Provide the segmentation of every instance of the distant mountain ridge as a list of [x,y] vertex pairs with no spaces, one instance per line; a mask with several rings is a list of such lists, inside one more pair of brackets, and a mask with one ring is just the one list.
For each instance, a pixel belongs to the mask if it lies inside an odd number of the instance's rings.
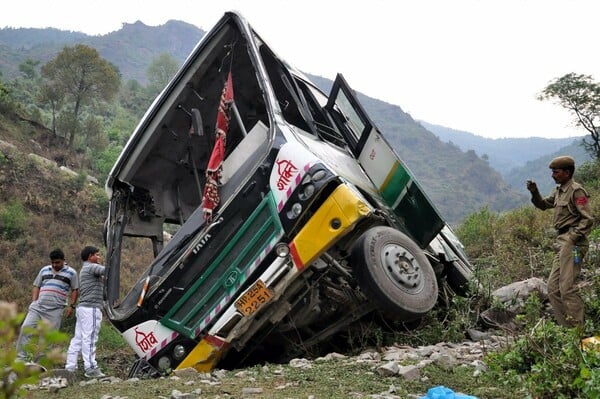
[[473,150],[480,156],[488,155],[491,167],[501,172],[524,166],[527,162],[556,151],[571,144],[578,139],[574,138],[564,138],[552,139],[536,137],[522,138],[502,138],[494,139],[482,137],[469,132],[461,131],[438,125],[431,124],[424,121],[419,121],[425,128],[432,132],[444,142],[450,142],[456,145],[464,151]]
[[[480,147],[470,151],[461,149],[453,139],[453,144],[442,141],[422,123],[418,123],[398,106],[357,93],[366,110],[431,198],[445,218],[452,223],[457,223],[465,216],[485,206],[496,211],[503,211],[527,204],[527,195],[522,190],[511,188],[500,173],[492,167],[491,156],[486,160],[479,157]],[[134,79],[141,83],[146,83],[146,70],[151,61],[165,52],[182,63],[204,34],[201,29],[182,21],[171,21],[159,26],[148,26],[139,21],[132,24],[123,24],[121,29],[105,35],[91,36],[76,32],[66,32],[53,29],[0,29],[0,69],[3,81],[19,76],[19,64],[28,59],[39,60],[42,65],[51,59],[65,46],[82,43],[96,48],[102,57],[117,66],[124,81]],[[326,78],[308,74],[310,78],[327,93],[333,82]],[[343,66],[338,69],[343,73]]]
[[163,53],[167,53],[182,64],[194,47],[206,32],[191,24],[179,21],[169,20],[165,24],[154,27],[146,25],[140,21],[130,24],[124,22],[121,29],[104,35],[91,36],[78,32],[61,31],[54,28],[41,29],[27,28],[10,28],[0,29],[0,70],[5,78],[13,78],[19,75],[18,65],[28,58],[46,63],[53,58],[64,47],[80,43],[96,48],[101,56],[117,66],[124,80],[134,79],[143,84],[147,83],[146,70],[151,61]]
[[548,165],[553,157],[563,155],[571,155],[575,160],[577,166],[592,159],[590,155],[586,153],[581,144],[584,137],[572,138],[561,138],[553,139],[536,137],[522,138],[510,138],[492,139],[479,136],[469,132],[461,131],[438,125],[431,124],[424,121],[419,121],[425,128],[432,132],[443,141],[454,144],[464,151],[473,150],[479,157],[487,157],[490,166],[499,172],[507,183],[517,190],[522,190],[527,179],[535,179],[542,193],[548,192],[555,186],[548,172]]
[[[521,167],[516,168],[510,171],[509,176],[504,178],[511,186],[517,188],[524,187],[525,181],[531,179],[536,181],[540,190],[543,195],[549,194],[555,185],[551,177],[551,173],[548,167],[551,160],[555,157],[562,155],[570,155],[575,159],[577,167],[588,161],[592,160],[591,156],[587,154],[581,145],[581,139],[573,141],[575,142],[554,152],[540,157],[536,159],[529,161]],[[577,178],[577,169],[575,176]]]

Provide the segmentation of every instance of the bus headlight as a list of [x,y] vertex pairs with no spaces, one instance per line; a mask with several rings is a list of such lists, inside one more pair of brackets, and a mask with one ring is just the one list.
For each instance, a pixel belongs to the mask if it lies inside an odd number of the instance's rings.
[[286,257],[289,255],[290,251],[290,250],[287,244],[285,243],[278,243],[275,248],[275,251],[278,257]]
[[298,195],[300,200],[304,201],[311,197],[314,194],[315,190],[315,186],[312,184],[305,184],[301,189]]
[[302,180],[302,184],[306,184],[312,182],[316,182],[323,179],[327,174],[325,170],[320,169],[313,173],[312,175],[310,174],[305,175],[303,179]]
[[171,368],[171,359],[167,356],[162,356],[158,359],[157,364],[158,368],[163,371],[168,370]]
[[186,353],[185,347],[182,345],[176,345],[173,350],[173,357],[177,360],[182,360],[184,357]]
[[327,174],[324,170],[320,169],[322,170],[317,170],[312,176],[312,181],[315,182],[320,180],[324,178]]
[[299,203],[294,203],[291,207],[289,211],[287,213],[288,218],[290,219],[294,219],[298,217],[302,212],[302,205]]

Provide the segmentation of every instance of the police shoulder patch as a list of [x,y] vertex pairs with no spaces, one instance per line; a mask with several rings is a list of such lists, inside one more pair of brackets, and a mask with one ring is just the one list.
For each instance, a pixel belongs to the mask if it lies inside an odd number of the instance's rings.
[[584,196],[575,198],[576,205],[586,205],[588,202],[588,198]]

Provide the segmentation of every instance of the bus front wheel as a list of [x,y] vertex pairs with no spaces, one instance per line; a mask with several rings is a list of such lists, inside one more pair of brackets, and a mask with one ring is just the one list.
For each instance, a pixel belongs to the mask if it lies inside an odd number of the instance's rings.
[[405,234],[395,229],[385,226],[377,226],[365,232],[353,246],[351,254],[351,263],[360,287],[365,293],[367,297],[377,305],[387,314],[395,319],[402,321],[408,321],[418,319],[431,310],[437,301],[438,293],[437,279],[433,270],[423,251]]

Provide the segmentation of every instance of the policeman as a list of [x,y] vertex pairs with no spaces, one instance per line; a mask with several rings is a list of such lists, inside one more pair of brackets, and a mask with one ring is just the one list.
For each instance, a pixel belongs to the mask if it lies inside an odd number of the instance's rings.
[[576,285],[576,281],[581,269],[581,261],[587,252],[588,246],[587,236],[593,227],[593,219],[589,201],[589,195],[583,187],[572,179],[575,169],[575,163],[573,158],[569,156],[559,156],[550,162],[549,167],[552,171],[552,177],[557,185],[551,195],[542,198],[535,182],[527,180],[527,188],[531,193],[531,202],[542,211],[554,207],[553,224],[558,234],[553,245],[556,254],[548,280],[547,284],[549,300],[554,310],[556,321],[563,326],[572,327],[583,327],[584,313],[584,306]]

